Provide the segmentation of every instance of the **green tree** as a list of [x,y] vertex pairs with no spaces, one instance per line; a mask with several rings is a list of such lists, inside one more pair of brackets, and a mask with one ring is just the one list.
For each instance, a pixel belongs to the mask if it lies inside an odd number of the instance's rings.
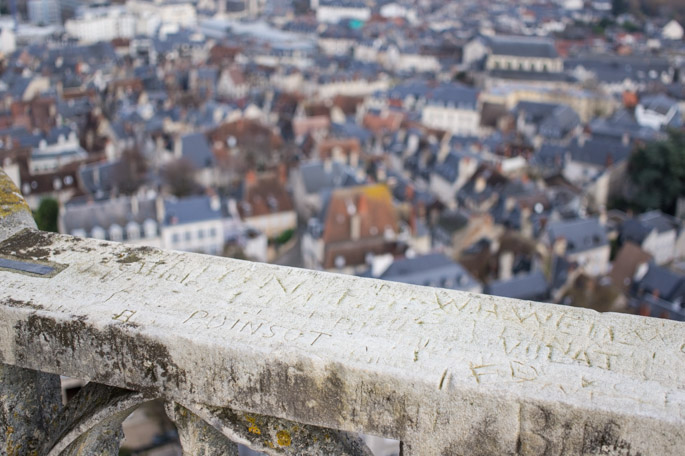
[[630,203],[641,210],[659,209],[666,213],[674,214],[678,197],[685,195],[685,132],[671,131],[667,140],[651,143],[636,150],[632,155],[628,164],[628,174],[635,190],[631,199]]
[[58,232],[58,222],[57,222],[59,210],[59,205],[56,199],[49,198],[42,199],[38,208],[33,214],[37,225],[38,229],[51,232]]

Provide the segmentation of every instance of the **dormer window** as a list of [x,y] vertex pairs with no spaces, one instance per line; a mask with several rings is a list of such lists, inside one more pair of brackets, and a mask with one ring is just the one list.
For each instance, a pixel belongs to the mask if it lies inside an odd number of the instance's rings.
[[145,237],[149,239],[152,238],[156,237],[157,233],[157,224],[154,220],[150,219],[147,219],[144,223],[144,229]]
[[110,239],[113,241],[119,242],[123,241],[123,229],[120,225],[116,224],[114,224],[110,227],[109,231]]
[[91,237],[96,239],[105,240],[106,238],[106,234],[105,230],[101,227],[99,226],[95,226],[91,231]]
[[130,221],[126,226],[126,233],[128,240],[136,240],[140,238],[140,227],[137,222]]

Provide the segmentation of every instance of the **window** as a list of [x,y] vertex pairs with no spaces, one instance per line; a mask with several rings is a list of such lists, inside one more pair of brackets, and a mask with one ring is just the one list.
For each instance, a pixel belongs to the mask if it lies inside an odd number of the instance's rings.
[[209,235],[211,238],[215,238],[217,236],[217,232],[216,228],[211,228],[209,231]]
[[190,241],[192,237],[192,233],[190,231],[186,231],[184,236],[186,241]]
[[205,235],[205,231],[204,229],[200,229],[198,232],[198,239],[204,239]]
[[180,237],[178,233],[174,233],[172,236],[172,244],[178,244],[180,240]]

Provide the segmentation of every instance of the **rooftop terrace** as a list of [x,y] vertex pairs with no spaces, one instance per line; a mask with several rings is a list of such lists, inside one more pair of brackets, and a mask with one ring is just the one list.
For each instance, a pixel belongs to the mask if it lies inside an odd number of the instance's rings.
[[[142,402],[162,398],[188,455],[237,454],[235,442],[268,454],[363,455],[371,453],[356,436],[361,432],[400,440],[402,455],[680,455],[685,442],[685,333],[683,323],[621,314],[600,314],[588,310],[310,271],[201,255],[130,246],[37,231],[20,193],[0,170],[0,455],[117,455],[122,421]],[[61,406],[58,374],[90,381],[65,407]]]

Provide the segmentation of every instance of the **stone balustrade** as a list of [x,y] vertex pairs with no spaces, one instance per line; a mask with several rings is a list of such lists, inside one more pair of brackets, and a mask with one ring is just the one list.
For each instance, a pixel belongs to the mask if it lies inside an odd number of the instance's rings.
[[[186,455],[237,455],[236,442],[267,454],[330,455],[371,455],[357,436],[359,432],[400,440],[403,455],[677,455],[685,449],[685,326],[677,322],[493,297],[193,254],[138,247],[36,231],[21,195],[0,171],[0,455],[117,455],[122,421],[140,404],[158,398],[164,399],[169,417],[176,423]],[[61,405],[58,373],[90,382],[65,406]]]

